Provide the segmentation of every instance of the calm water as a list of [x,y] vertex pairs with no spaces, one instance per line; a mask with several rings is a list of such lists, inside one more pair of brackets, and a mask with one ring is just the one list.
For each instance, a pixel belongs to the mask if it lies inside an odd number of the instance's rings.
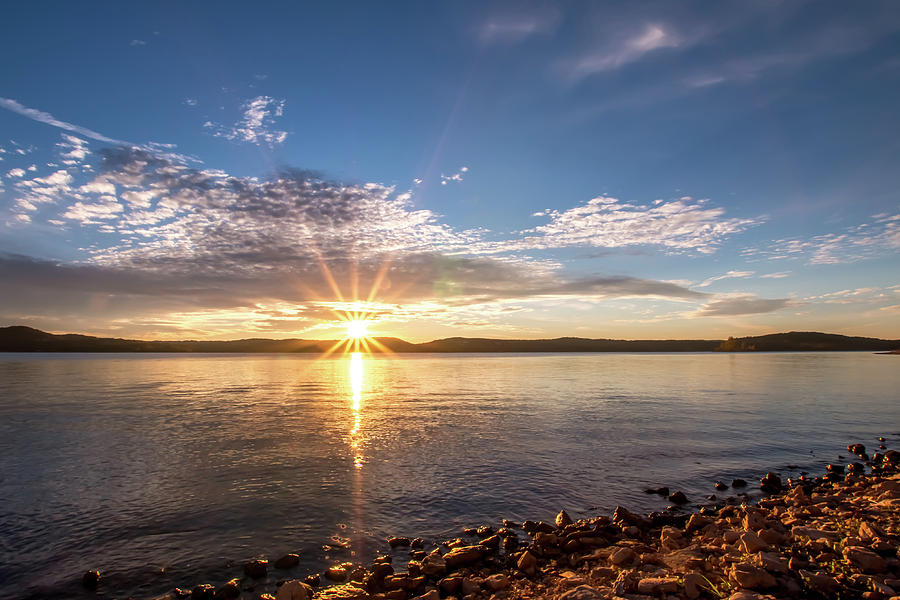
[[664,500],[640,493],[648,485],[683,489],[694,501],[711,492],[714,478],[757,477],[771,468],[791,475],[790,465],[818,471],[852,440],[872,444],[879,434],[896,443],[900,429],[900,358],[862,353],[801,354],[422,355],[323,359],[305,355],[0,355],[0,597],[81,597],[77,580],[88,567],[106,571],[101,597],[144,597],[208,581],[217,585],[240,574],[239,564],[249,558],[299,552],[303,562],[292,574],[303,576],[331,562],[366,559],[387,549],[384,537],[401,534],[436,540],[459,535],[459,527],[510,519],[549,519],[563,506],[574,516],[610,511],[617,503],[648,511],[664,508]]

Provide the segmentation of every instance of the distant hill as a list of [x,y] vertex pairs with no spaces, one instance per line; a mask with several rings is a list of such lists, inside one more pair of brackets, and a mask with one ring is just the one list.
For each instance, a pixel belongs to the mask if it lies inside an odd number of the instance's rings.
[[[396,338],[380,337],[375,339],[390,351],[398,353],[523,352],[668,352],[845,350],[886,351],[900,349],[900,341],[845,336],[833,334],[792,332],[761,336],[715,340],[622,340],[577,338],[569,337],[550,339],[516,340],[454,337],[416,344]],[[0,352],[115,352],[254,353],[323,353],[336,344],[338,340],[270,339],[255,338],[227,341],[151,341],[96,337],[76,334],[52,334],[24,326],[0,327]]]
[[900,349],[900,340],[888,340],[873,338],[848,336],[815,332],[788,332],[749,337],[729,338],[716,348],[717,351],[734,352],[761,351],[888,351]]

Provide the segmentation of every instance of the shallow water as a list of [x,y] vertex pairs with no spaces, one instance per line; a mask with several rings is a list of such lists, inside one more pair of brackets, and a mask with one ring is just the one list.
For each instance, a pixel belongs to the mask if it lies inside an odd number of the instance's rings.
[[[714,479],[751,478],[773,469],[787,476],[801,469],[819,471],[851,441],[872,445],[880,434],[897,444],[900,422],[898,357],[861,353],[752,354],[500,354],[371,356],[319,359],[310,355],[84,355],[0,354],[0,597],[86,597],[77,584],[82,571],[96,567],[106,574],[98,596],[141,598],[205,582],[219,584],[239,574],[242,560],[297,551],[303,562],[289,574],[302,577],[331,562],[362,561],[388,549],[384,537],[403,534],[435,540],[458,536],[460,527],[511,519],[550,519],[563,506],[575,517],[611,511],[618,503],[646,511],[663,509],[665,500],[641,493],[644,487],[665,485],[684,490],[693,501],[711,493]],[[274,572],[256,591],[272,587],[285,572]]]

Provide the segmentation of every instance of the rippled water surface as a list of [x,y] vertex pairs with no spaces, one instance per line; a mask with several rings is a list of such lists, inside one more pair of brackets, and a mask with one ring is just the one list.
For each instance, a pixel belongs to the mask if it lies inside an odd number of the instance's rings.
[[[239,564],[249,558],[299,552],[303,561],[291,574],[302,577],[332,562],[367,559],[387,549],[384,537],[401,534],[436,540],[458,535],[460,526],[523,518],[549,519],[563,506],[574,516],[610,511],[617,503],[648,511],[662,509],[664,500],[640,493],[647,485],[680,488],[696,501],[711,492],[713,479],[758,476],[770,468],[787,475],[798,469],[821,470],[849,441],[871,443],[881,434],[896,443],[900,429],[900,358],[863,353],[675,354],[415,355],[319,359],[309,355],[0,355],[0,597],[82,597],[77,581],[84,570],[95,567],[107,573],[100,597],[145,597],[204,582],[221,583],[240,574]],[[277,573],[256,590],[273,587]]]

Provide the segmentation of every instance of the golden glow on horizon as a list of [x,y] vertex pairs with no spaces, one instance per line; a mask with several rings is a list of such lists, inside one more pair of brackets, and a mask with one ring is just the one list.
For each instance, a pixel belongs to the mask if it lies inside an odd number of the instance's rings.
[[354,339],[358,339],[368,337],[368,321],[363,319],[359,319],[357,320],[350,320],[346,322],[347,337]]

